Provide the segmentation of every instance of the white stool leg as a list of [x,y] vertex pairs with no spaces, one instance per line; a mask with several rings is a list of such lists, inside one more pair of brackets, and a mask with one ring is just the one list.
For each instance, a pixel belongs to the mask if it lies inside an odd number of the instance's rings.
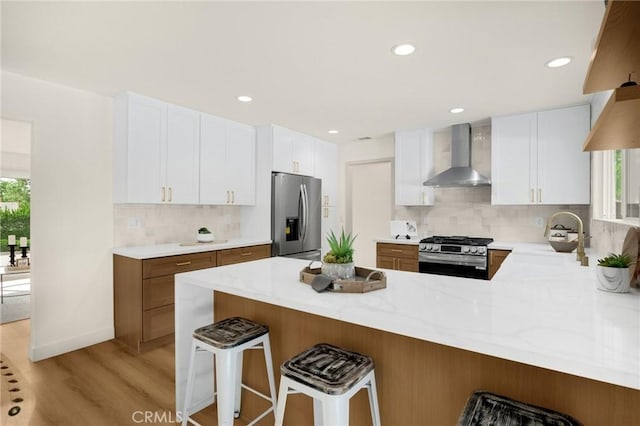
[[275,426],[282,426],[283,424],[286,401],[289,387],[288,385],[289,381],[286,377],[281,376],[277,404],[275,419]]
[[323,403],[324,402],[319,399],[315,398],[313,398],[313,410],[314,422],[314,426],[324,426],[323,421],[323,414],[322,412],[323,408]]
[[242,381],[243,359],[243,351],[238,351],[237,358],[236,380],[235,397],[234,414],[234,418],[240,418],[241,402]]
[[218,426],[233,426],[234,421],[235,390],[237,383],[237,365],[238,357],[234,350],[223,350],[216,352],[215,361],[216,364],[218,401]]
[[374,371],[371,371],[371,377],[369,383],[367,387],[372,418],[372,422],[373,426],[381,426],[381,421],[378,402],[377,390]]
[[324,399],[322,402],[322,417],[324,424],[334,426],[349,426],[349,398],[338,396],[333,396]]
[[271,399],[274,412],[274,417],[276,409],[277,401],[275,387],[275,382],[271,352],[270,347],[270,341],[268,333],[263,341],[263,348],[268,378]]
[[196,341],[192,338],[192,347],[188,371],[188,377],[186,389],[186,394],[183,406],[182,419],[182,426],[186,426],[188,422],[189,411],[191,404],[195,374],[195,359],[197,347]]

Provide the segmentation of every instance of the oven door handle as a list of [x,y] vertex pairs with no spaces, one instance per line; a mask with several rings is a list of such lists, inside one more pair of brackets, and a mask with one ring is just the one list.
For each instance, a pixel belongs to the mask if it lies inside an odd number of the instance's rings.
[[419,253],[419,262],[441,264],[471,266],[481,269],[486,269],[487,263],[487,258],[483,256],[450,255],[443,254],[435,255],[424,253]]

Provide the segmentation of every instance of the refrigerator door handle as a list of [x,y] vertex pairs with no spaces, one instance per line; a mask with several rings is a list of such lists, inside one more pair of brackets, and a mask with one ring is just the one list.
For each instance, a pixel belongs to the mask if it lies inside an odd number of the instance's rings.
[[306,239],[308,229],[309,214],[308,195],[306,186],[303,182],[301,185],[302,201],[302,205],[303,209],[302,214],[303,222],[301,227],[302,229],[302,241],[304,242]]

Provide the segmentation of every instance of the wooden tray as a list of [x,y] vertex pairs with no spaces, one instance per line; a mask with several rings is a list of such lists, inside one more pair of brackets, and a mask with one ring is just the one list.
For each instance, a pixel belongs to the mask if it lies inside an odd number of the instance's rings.
[[[329,290],[334,292],[355,293],[364,293],[380,289],[386,288],[386,275],[381,271],[358,267],[355,267],[356,276],[351,279],[338,279],[334,281]],[[321,273],[321,268],[312,268],[308,266],[301,271],[299,280],[304,283],[310,285],[315,277]]]

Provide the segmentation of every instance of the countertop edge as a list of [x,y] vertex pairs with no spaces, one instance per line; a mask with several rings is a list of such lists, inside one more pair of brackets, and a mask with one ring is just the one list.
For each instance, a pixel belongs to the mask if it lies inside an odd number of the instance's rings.
[[140,260],[177,255],[197,253],[220,250],[254,246],[258,245],[271,244],[272,240],[252,239],[229,239],[226,243],[204,244],[189,246],[181,246],[180,243],[174,243],[145,246],[123,247],[114,248],[112,252],[113,254]]

